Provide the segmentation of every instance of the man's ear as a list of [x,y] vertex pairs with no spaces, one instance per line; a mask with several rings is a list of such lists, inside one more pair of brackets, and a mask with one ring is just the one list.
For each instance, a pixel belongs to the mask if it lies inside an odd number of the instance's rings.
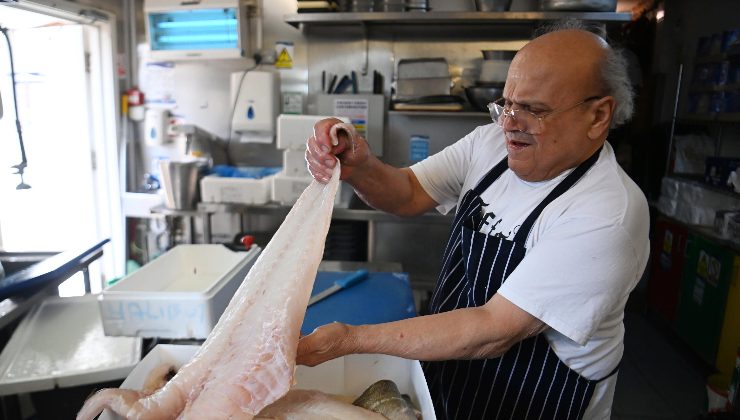
[[591,108],[591,114],[590,126],[587,134],[589,138],[593,140],[602,138],[609,129],[616,103],[612,96],[607,96],[595,101]]

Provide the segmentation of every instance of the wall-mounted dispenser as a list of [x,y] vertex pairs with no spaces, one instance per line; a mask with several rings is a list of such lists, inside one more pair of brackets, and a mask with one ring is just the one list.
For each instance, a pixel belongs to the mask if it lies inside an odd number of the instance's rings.
[[155,60],[165,61],[178,60],[237,58],[249,55],[247,38],[248,30],[248,9],[253,3],[248,0],[145,0],[144,7],[147,23],[147,34],[151,57]]
[[277,117],[279,113],[280,77],[278,73],[270,71],[251,71],[245,72],[231,73],[231,103],[235,105],[232,120],[232,131],[231,135],[236,134],[241,142],[264,143],[271,143],[274,138]]

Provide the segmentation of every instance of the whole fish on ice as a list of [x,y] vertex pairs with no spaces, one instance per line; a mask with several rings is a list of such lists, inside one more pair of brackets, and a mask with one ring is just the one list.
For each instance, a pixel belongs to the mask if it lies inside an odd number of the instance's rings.
[[381,380],[368,387],[352,404],[380,414],[389,420],[417,420],[418,416],[413,407],[403,396],[398,389],[397,385],[392,380]]
[[292,385],[299,334],[318,267],[321,260],[339,180],[340,169],[338,163],[331,179],[326,185],[313,181],[300,197],[256,262],[239,288],[212,332],[191,361],[186,365],[162,388],[151,394],[139,391],[119,389],[107,389],[100,391],[87,400],[77,417],[81,420],[91,420],[107,407],[127,419],[251,419],[264,408],[285,395]]
[[333,396],[319,391],[294,389],[289,392],[285,396],[261,411],[255,419],[260,420],[378,420],[388,420],[384,416],[363,408],[344,402]]

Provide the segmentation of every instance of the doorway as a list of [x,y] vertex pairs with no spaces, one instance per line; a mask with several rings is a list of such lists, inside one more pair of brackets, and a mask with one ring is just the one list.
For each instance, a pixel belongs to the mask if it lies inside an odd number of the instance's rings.
[[[90,266],[92,292],[99,291],[106,280],[120,275],[123,269],[122,237],[123,225],[120,208],[120,194],[117,155],[116,103],[110,26],[64,19],[38,12],[0,5],[0,26],[7,27],[13,53],[17,94],[14,102],[8,49],[4,38],[0,40],[0,92],[3,98],[4,115],[0,123],[0,249],[7,251],[59,251],[91,245],[105,238],[111,238],[112,245],[106,247],[103,258]],[[15,122],[15,104],[16,100],[28,162],[23,179],[30,189],[16,189],[22,179],[10,168],[22,161]],[[81,276],[74,276],[60,287],[61,295],[77,295],[85,293]]]

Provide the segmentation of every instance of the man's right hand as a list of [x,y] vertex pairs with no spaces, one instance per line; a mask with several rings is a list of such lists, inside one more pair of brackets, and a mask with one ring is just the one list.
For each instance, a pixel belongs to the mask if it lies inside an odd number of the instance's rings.
[[[308,139],[305,157],[309,171],[314,178],[320,182],[324,183],[328,182],[336,164],[335,155],[341,163],[341,170],[340,179],[345,180],[350,176],[353,170],[367,162],[371,154],[366,140],[360,136],[350,124],[344,124],[336,118],[329,118],[317,122],[314,127],[314,135]],[[338,124],[342,124],[335,129],[337,143],[333,144],[331,135],[332,127]]]

